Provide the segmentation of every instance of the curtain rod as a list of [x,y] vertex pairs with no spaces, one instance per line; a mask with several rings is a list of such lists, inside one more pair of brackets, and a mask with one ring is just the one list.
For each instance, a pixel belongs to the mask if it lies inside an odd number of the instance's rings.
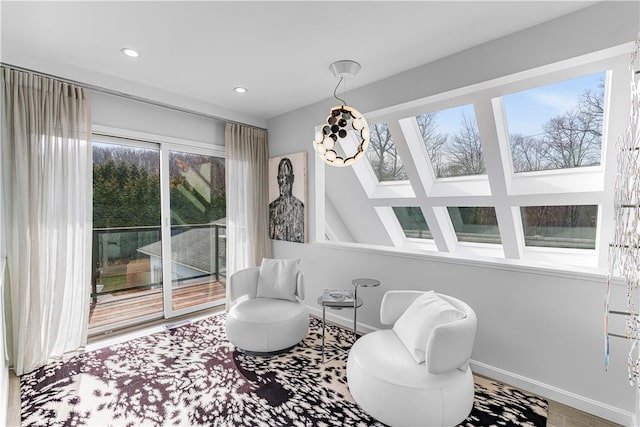
[[205,113],[197,111],[142,97],[86,83],[34,70],[23,67],[0,62],[0,66],[16,70],[31,73],[40,76],[54,79],[105,94],[116,96],[168,109],[209,119],[220,122],[237,124],[262,130],[266,130],[265,128],[231,120]]

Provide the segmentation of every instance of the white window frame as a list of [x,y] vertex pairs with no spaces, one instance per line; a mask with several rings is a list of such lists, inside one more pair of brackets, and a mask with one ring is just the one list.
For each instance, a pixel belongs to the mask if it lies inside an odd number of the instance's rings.
[[[616,168],[615,149],[617,136],[624,132],[628,120],[629,92],[628,45],[623,45],[587,55],[447,92],[365,114],[370,123],[385,122],[389,128],[409,179],[405,181],[379,183],[366,159],[355,163],[352,168],[393,243],[393,251],[425,252],[435,256],[451,256],[467,259],[545,266],[550,263],[559,268],[601,272],[606,269],[608,245],[613,233],[613,201],[611,193],[615,180]],[[606,70],[605,101],[601,162],[599,166],[514,173],[501,96],[508,94]],[[488,175],[479,175],[436,179],[417,128],[416,115],[472,103],[476,116]],[[525,246],[519,206],[556,205],[599,205],[596,229],[596,247],[592,250]],[[447,206],[490,206],[495,207],[502,245],[458,242],[446,209]],[[386,209],[394,216],[391,206],[421,206],[434,240],[422,243],[417,239],[407,239],[398,223],[390,219]],[[324,164],[321,160],[316,166],[316,182],[322,179],[321,190],[324,198]],[[324,228],[324,214],[318,211],[316,226]]]

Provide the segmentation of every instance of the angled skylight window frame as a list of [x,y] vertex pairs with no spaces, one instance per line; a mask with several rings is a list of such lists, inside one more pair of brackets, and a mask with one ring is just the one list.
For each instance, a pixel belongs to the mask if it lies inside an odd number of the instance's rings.
[[388,124],[383,121],[377,121],[369,124],[370,132],[370,143],[366,153],[366,157],[379,183],[388,182],[408,181],[408,179],[402,158],[396,146],[393,133]]
[[434,240],[426,220],[419,206],[393,206],[392,209],[407,239],[428,240]]
[[[352,164],[351,167],[356,175],[367,195],[370,199],[387,198],[414,198],[415,194],[411,182],[407,179],[399,181],[386,181],[380,182],[377,177],[367,158],[366,157]],[[353,133],[349,133],[346,138],[339,139],[339,147],[346,152],[351,152],[355,150],[359,141]]]
[[421,140],[435,176],[437,180],[472,176],[487,175],[482,146],[482,138],[479,131],[473,103],[468,103],[427,111],[414,117]]
[[600,210],[597,204],[585,205],[560,205],[520,206],[525,247],[535,247],[567,249],[578,249],[595,251],[598,220]]
[[549,84],[537,86],[503,95],[502,100],[505,122],[509,137],[512,170],[516,173],[578,168],[601,165],[603,140],[603,122],[608,110],[605,100],[607,71],[600,71],[566,79],[562,79]]
[[[394,235],[392,245],[401,250],[420,249],[419,245],[412,246],[393,213],[393,206],[419,206],[426,218],[438,252],[461,258],[502,260],[549,263],[563,262],[569,265],[601,269],[606,260],[606,243],[611,239],[612,227],[607,219],[613,215],[609,194],[615,180],[615,139],[625,130],[628,120],[628,54],[623,46],[575,58],[437,94],[365,114],[369,123],[385,123],[392,132],[394,140],[405,164],[408,180],[401,183],[379,182],[366,162],[353,167],[354,173],[369,167],[370,186],[359,177],[370,203],[368,207],[387,214],[378,217],[387,232]],[[502,96],[606,70],[604,99],[605,107],[602,129],[603,136],[600,165],[515,173]],[[416,116],[453,107],[472,104],[486,165],[486,175],[437,178],[421,136]],[[595,249],[535,247],[525,245],[522,227],[521,206],[599,205]],[[501,243],[483,243],[459,241],[447,210],[451,206],[495,207]]]
[[422,238],[412,238],[407,236],[403,227],[394,211],[394,207],[388,206],[375,207],[376,213],[385,226],[394,247],[411,250],[428,251],[439,251],[432,237],[428,239]]
[[[493,97],[491,101],[493,106],[500,150],[503,160],[505,177],[509,194],[516,195],[521,195],[545,193],[572,193],[604,191],[606,157],[612,140],[609,131],[609,118],[616,106],[611,97],[611,84],[613,73],[627,73],[626,69],[610,62],[604,64],[599,61],[591,64],[567,69],[504,86],[500,91],[500,96]],[[517,172],[514,167],[513,153],[503,98],[514,93],[525,92],[532,88],[546,87],[551,86],[560,81],[571,81],[582,76],[591,75],[600,73],[604,76],[604,91],[603,100],[604,114],[602,120],[602,135],[599,165]]]
[[[502,241],[496,214],[495,208],[491,206],[448,206],[447,210],[457,238],[458,242],[489,244],[494,245],[502,245]],[[491,230],[495,229],[495,233]]]
[[415,115],[398,120],[401,128],[413,161],[414,161],[421,183],[425,189],[428,196],[435,197],[464,196],[487,196],[491,194],[488,177],[487,174],[470,175],[466,175],[442,178],[437,178],[436,173],[434,169],[421,134],[419,125]]

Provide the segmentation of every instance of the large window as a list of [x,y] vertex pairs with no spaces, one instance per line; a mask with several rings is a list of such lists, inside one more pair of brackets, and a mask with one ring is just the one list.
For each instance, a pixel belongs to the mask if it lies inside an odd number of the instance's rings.
[[472,104],[456,107],[416,116],[416,121],[430,161],[436,177],[441,178],[460,176],[485,174],[486,172],[479,132]]
[[425,219],[421,210],[419,207],[393,207],[393,210],[407,238],[432,239],[432,237]]
[[141,247],[160,240],[160,154],[158,149],[142,148],[130,146],[93,142],[93,239],[94,259],[97,265],[94,297],[144,288],[148,289],[161,285],[161,276],[152,280],[150,256],[139,251]]
[[495,209],[490,207],[449,207],[448,210],[458,241],[466,242],[487,243],[501,243],[495,211]]
[[577,206],[539,206],[521,207],[521,212],[525,241],[525,245],[531,246],[590,249],[595,249],[596,227],[598,209],[597,205],[587,205]]
[[391,181],[406,180],[407,178],[402,161],[398,153],[390,131],[385,123],[377,123],[370,126],[371,134],[369,147],[366,152],[372,168],[376,176],[379,181]]
[[525,172],[599,165],[601,158],[604,104],[605,73],[601,72],[507,95],[503,98],[509,134],[514,172]]
[[390,246],[400,250],[446,253],[448,257],[520,260],[535,264],[544,263],[554,268],[563,265],[605,268],[613,213],[611,190],[615,177],[615,140],[624,130],[625,120],[610,119],[628,116],[629,90],[628,59],[612,50],[609,56],[601,53],[591,61],[584,57],[416,100],[409,103],[364,114],[371,125],[372,137],[366,160],[355,164],[350,169],[325,168],[326,181],[325,192],[334,209],[325,219],[331,229],[344,229],[345,242]]

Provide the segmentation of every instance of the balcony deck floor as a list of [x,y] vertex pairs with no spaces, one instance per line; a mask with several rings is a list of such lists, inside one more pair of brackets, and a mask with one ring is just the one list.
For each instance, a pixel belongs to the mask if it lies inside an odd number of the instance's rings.
[[[114,323],[118,323],[154,314],[162,315],[163,309],[163,297],[162,288],[122,293],[116,296],[108,295],[101,296],[96,305],[91,305],[89,320],[89,329],[107,326]],[[173,289],[173,309],[176,310],[208,302],[217,301],[225,298],[226,292],[225,282],[208,279],[203,281],[179,286]]]

